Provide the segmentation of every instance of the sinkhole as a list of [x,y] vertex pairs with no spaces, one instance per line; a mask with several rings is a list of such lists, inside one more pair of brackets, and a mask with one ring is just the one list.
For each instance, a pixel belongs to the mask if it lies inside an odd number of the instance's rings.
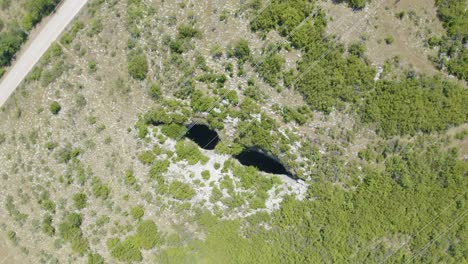
[[186,137],[192,140],[193,141],[203,149],[212,150],[215,148],[219,141],[219,139],[218,135],[216,131],[211,129],[206,125],[202,124],[191,124],[187,126],[188,131],[186,135]]

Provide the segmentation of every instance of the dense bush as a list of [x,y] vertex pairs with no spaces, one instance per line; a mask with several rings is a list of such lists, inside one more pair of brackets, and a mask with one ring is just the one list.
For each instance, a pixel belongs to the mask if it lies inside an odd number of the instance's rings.
[[196,144],[190,141],[184,140],[177,142],[175,147],[176,149],[177,158],[180,160],[187,160],[188,164],[190,165],[194,165],[200,162],[204,164],[208,161],[208,157],[204,156],[201,152]]
[[139,80],[143,80],[145,79],[148,72],[148,63],[146,55],[140,52],[133,52],[129,54],[128,59],[128,71],[131,77],[132,77]]
[[22,21],[22,25],[27,31],[31,30],[34,25],[41,21],[42,17],[49,15],[60,1],[61,0],[26,0],[26,14]]
[[268,83],[273,86],[276,86],[286,60],[278,54],[278,51],[273,48],[265,49],[263,56],[259,60],[257,70],[262,78]]
[[458,125],[467,121],[468,113],[468,92],[462,87],[450,82],[437,77],[420,77],[422,78],[410,79],[399,82],[379,82],[375,90],[366,101],[363,114],[364,120],[378,123],[379,127],[378,131],[385,136],[409,134],[414,134],[419,131],[428,133],[445,129],[451,125]]
[[82,193],[78,193],[73,196],[73,198],[74,204],[77,209],[84,209],[86,207],[87,203],[87,198],[86,194]]
[[188,184],[175,180],[176,181],[171,182],[169,186],[169,194],[174,198],[180,200],[188,200],[192,198],[195,194],[195,191]]
[[242,63],[246,61],[250,58],[251,54],[251,50],[250,50],[248,41],[244,39],[240,39],[242,40],[237,41],[233,47],[228,51],[228,56],[233,57],[235,57]]
[[104,258],[100,255],[96,253],[92,253],[94,254],[89,254],[88,257],[87,264],[104,264]]
[[92,182],[92,192],[95,197],[100,198],[104,200],[106,200],[110,194],[110,189],[106,184],[102,183],[102,182],[99,178],[95,177]]
[[152,99],[157,100],[161,99],[162,95],[161,89],[159,85],[154,83],[150,86],[149,93]]
[[137,207],[132,207],[130,213],[131,216],[136,220],[140,220],[144,215],[144,210],[143,206],[135,206]]
[[160,237],[158,229],[156,225],[153,221],[149,220],[145,220],[140,222],[137,228],[136,234],[129,236],[122,241],[117,238],[108,240],[107,245],[112,257],[120,261],[129,262],[138,262],[144,260],[141,252],[142,248],[147,250],[153,248],[160,243]]
[[186,133],[187,132],[187,128],[185,126],[173,123],[172,124],[166,125],[162,125],[161,128],[161,132],[168,137],[173,139],[178,140],[182,138]]
[[20,48],[26,37],[24,33],[18,28],[14,28],[9,32],[0,32],[0,67],[8,66],[16,53]]
[[[429,46],[439,46],[439,57],[434,60],[439,67],[445,66],[448,72],[463,80],[468,80],[468,50],[465,46],[468,39],[468,16],[466,13],[466,1],[462,0],[437,0],[436,4],[438,15],[442,22],[444,27],[447,31],[447,36],[434,41],[434,39],[429,39]],[[449,56],[448,60],[445,56]]]
[[71,243],[71,246],[74,251],[81,254],[85,253],[88,249],[88,241],[84,238],[80,227],[82,223],[83,219],[81,214],[73,213],[69,213],[65,218],[59,225],[59,233],[61,238],[66,241]]
[[55,234],[55,229],[52,224],[53,220],[52,216],[48,214],[48,215],[45,216],[42,222],[42,224],[41,228],[44,233],[49,236],[54,236]]

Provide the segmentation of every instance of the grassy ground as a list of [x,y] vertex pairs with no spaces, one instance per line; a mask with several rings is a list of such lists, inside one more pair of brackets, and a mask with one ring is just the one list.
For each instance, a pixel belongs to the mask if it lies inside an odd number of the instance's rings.
[[[388,60],[399,57],[401,68],[415,70],[415,71],[432,75],[436,73],[436,69],[428,58],[428,54],[432,54],[429,48],[425,47],[425,43],[429,37],[434,35],[438,36],[444,34],[442,26],[436,15],[436,10],[433,0],[410,1],[411,0],[393,1],[380,0],[382,1],[372,1],[362,10],[355,11],[342,4],[337,5],[328,0],[322,4],[324,8],[333,20],[330,22],[328,30],[332,34],[337,34],[344,43],[348,44],[358,42],[364,42],[367,49],[366,54],[373,63],[381,66]],[[392,43],[387,44],[385,38],[390,38]],[[352,31],[346,30],[352,26]]]

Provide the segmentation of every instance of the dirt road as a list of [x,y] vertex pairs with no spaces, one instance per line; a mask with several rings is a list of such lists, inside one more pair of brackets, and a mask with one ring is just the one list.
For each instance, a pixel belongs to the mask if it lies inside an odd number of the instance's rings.
[[29,45],[16,61],[1,81],[0,86],[0,107],[6,102],[8,98],[32,69],[42,56],[48,49],[51,45],[60,35],[81,9],[90,0],[65,0],[62,4],[50,18],[40,31],[30,43]]

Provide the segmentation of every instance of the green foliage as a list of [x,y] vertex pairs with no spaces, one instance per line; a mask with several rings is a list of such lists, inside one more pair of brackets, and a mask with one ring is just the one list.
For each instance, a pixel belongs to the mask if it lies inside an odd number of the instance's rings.
[[62,148],[58,149],[56,153],[55,154],[56,158],[59,163],[67,163],[73,160],[74,162],[81,153],[81,149],[72,147],[71,144],[67,144]]
[[161,238],[160,237],[157,226],[156,225],[152,220],[146,220],[141,222],[140,222],[137,228],[137,232],[136,235],[138,243],[139,246],[143,249],[148,249],[146,250],[153,248],[160,243]]
[[444,27],[447,29],[447,33],[451,36],[467,38],[465,37],[468,36],[468,18],[466,14],[466,2],[463,0],[436,0],[436,5],[438,9],[438,14],[443,23]]
[[215,99],[211,97],[204,96],[202,92],[199,90],[195,90],[192,94],[191,99],[191,103],[192,109],[196,112],[206,112],[211,111],[213,107],[215,102]]
[[124,177],[125,184],[130,186],[135,185],[135,184],[137,181],[134,175],[134,172],[131,170],[127,170],[125,173],[125,179]]
[[43,17],[49,15],[60,1],[58,0],[26,0],[26,13],[22,21],[22,25],[27,31],[31,30],[33,26],[40,22]]
[[211,171],[205,170],[201,172],[201,175],[204,180],[206,180],[206,181],[210,179],[210,172]]
[[294,121],[300,125],[302,125],[306,123],[308,119],[312,116],[312,112],[310,110],[307,106],[299,107],[296,109],[291,108],[286,106],[282,107],[278,105],[274,105],[273,108],[276,111],[283,117],[283,121],[287,123],[293,121]]
[[366,3],[369,0],[343,0],[343,1],[348,3],[352,8],[361,9],[365,7]]
[[155,160],[150,170],[150,176],[151,178],[155,178],[158,176],[160,176],[167,171],[170,165],[170,161],[168,160]]
[[177,38],[180,39],[188,39],[201,36],[201,32],[193,27],[194,26],[190,25],[186,24],[188,25],[182,25],[178,27],[178,33]]
[[187,160],[189,165],[194,165],[200,162],[204,164],[208,161],[208,157],[204,156],[201,152],[196,144],[190,141],[184,140],[186,141],[181,141],[177,142],[175,147],[178,160]]
[[23,225],[26,220],[28,217],[28,215],[20,212],[16,207],[14,203],[13,198],[11,195],[8,195],[5,202],[5,208],[7,211],[9,216],[13,218],[17,223],[18,221],[20,225]]
[[[356,173],[354,165],[348,164],[344,173],[350,176],[362,178],[354,186],[355,190],[345,189],[327,180],[316,180],[309,188],[305,200],[299,201],[293,196],[287,196],[283,199],[280,209],[273,212],[271,216],[259,214],[254,215],[242,220],[222,220],[208,212],[199,211],[194,218],[206,236],[202,239],[194,241],[184,246],[173,247],[180,251],[176,255],[164,254],[157,257],[174,258],[180,262],[201,263],[251,263],[252,259],[257,263],[319,263],[326,259],[332,259],[337,263],[357,262],[362,263],[374,263],[386,260],[390,263],[400,263],[412,258],[412,263],[426,263],[436,259],[446,263],[463,263],[464,255],[459,251],[464,245],[466,219],[461,218],[466,210],[465,191],[468,186],[465,175],[468,170],[468,165],[457,158],[456,151],[443,152],[438,146],[438,142],[432,137],[419,137],[410,144],[396,144],[390,151],[388,160],[382,166],[383,170],[366,167]],[[241,167],[237,173],[247,184],[255,173]],[[264,228],[259,223],[268,223],[269,229]],[[453,223],[453,228],[447,228],[447,222]],[[446,248],[455,248],[449,254]],[[329,167],[336,168],[337,164],[333,163]],[[436,244],[433,237],[439,237]],[[426,224],[431,222],[430,229]]]
[[173,139],[178,140],[182,138],[186,133],[187,132],[187,128],[185,126],[174,123],[170,124],[166,124],[161,126],[161,132],[168,137]]
[[131,216],[136,220],[140,220],[144,215],[144,210],[143,206],[135,206],[137,207],[132,207],[130,213]]
[[153,83],[150,87],[149,93],[151,97],[153,100],[157,100],[161,99],[162,95],[161,89],[159,85],[155,83]]
[[195,194],[195,191],[187,184],[176,180],[172,182],[171,182],[169,186],[169,192],[172,197],[179,200],[188,200],[192,198]]
[[246,61],[250,58],[251,54],[248,41],[244,39],[240,39],[242,40],[237,41],[230,51],[229,49],[228,55],[231,57],[235,57],[242,63]]
[[364,44],[362,43],[354,43],[350,45],[348,49],[349,54],[360,57],[363,57],[366,50],[366,48]]
[[273,86],[276,86],[278,83],[278,79],[283,69],[285,63],[285,59],[278,54],[276,50],[272,47],[265,50],[263,55],[258,65],[257,70],[262,78],[268,83]]
[[104,27],[102,20],[100,17],[96,17],[91,21],[91,25],[89,30],[87,34],[91,37],[97,35],[103,31]]
[[61,43],[67,45],[71,44],[76,37],[79,32],[83,29],[84,29],[84,23],[79,21],[78,21],[74,23],[72,27],[68,32],[64,33],[61,39],[60,40]]
[[89,254],[88,257],[87,264],[104,264],[104,258],[100,255],[96,253],[91,253],[93,254]]
[[121,241],[117,238],[111,239],[107,241],[107,245],[112,257],[120,261],[129,262],[139,262],[143,260],[141,252],[142,248],[147,250],[153,248],[160,243],[160,237],[157,226],[153,221],[149,220],[145,220],[140,222],[137,228],[136,234],[128,237],[125,240]]
[[468,114],[466,106],[468,103],[468,92],[463,88],[452,82],[447,81],[438,77],[422,77],[414,79],[408,79],[397,83],[384,81],[385,82],[379,82],[375,90],[366,101],[363,114],[364,120],[370,122],[376,122],[380,125],[378,130],[382,135],[387,136],[409,134],[414,134],[419,131],[428,133],[430,132],[443,130],[452,125],[457,125],[466,122]]
[[251,29],[255,31],[268,31],[276,29],[281,35],[286,36],[310,14],[312,13],[313,5],[308,1],[298,0],[288,1],[274,0],[264,8],[256,9],[261,11],[251,23]]
[[87,203],[87,198],[86,194],[82,193],[78,193],[73,196],[74,205],[78,210],[83,209],[86,207]]
[[46,214],[42,222],[41,229],[46,235],[51,236],[51,237],[55,235],[55,229],[52,224],[53,220],[52,216],[48,214]]
[[[448,36],[438,39],[436,44],[433,38],[429,40],[429,46],[439,46],[439,56],[434,60],[439,68],[446,66],[448,72],[463,80],[468,80],[468,51],[465,46],[468,35],[468,17],[466,14],[466,2],[463,0],[437,0],[435,4],[436,4],[438,15],[442,22],[444,27],[447,31]],[[449,59],[446,58],[447,55]]]
[[148,65],[147,56],[141,52],[131,52],[128,57],[128,71],[131,77],[138,80],[143,80],[146,78],[148,71]]
[[39,200],[39,202],[41,206],[43,209],[52,213],[56,213],[55,212],[56,207],[55,202],[52,201],[49,197],[45,197],[45,198]]
[[52,102],[49,108],[51,113],[54,115],[57,115],[61,110],[61,106],[57,101],[53,101],[55,102]]
[[139,158],[140,162],[146,165],[151,165],[155,159],[156,158],[153,152],[151,151],[144,151],[138,155],[138,160]]
[[104,200],[106,200],[110,194],[110,189],[106,184],[102,183],[101,179],[94,177],[92,183],[92,192],[95,197],[100,198]]
[[73,213],[69,213],[65,218],[59,225],[59,233],[61,238],[66,241],[70,242],[73,251],[80,254],[84,254],[88,249],[88,241],[84,238],[80,227],[82,223],[83,219],[81,214]]
[[0,67],[8,66],[16,53],[20,48],[22,44],[26,38],[25,34],[19,29],[14,28],[8,32],[0,32]]
[[392,36],[386,36],[384,40],[387,45],[391,45],[394,41],[394,37]]

